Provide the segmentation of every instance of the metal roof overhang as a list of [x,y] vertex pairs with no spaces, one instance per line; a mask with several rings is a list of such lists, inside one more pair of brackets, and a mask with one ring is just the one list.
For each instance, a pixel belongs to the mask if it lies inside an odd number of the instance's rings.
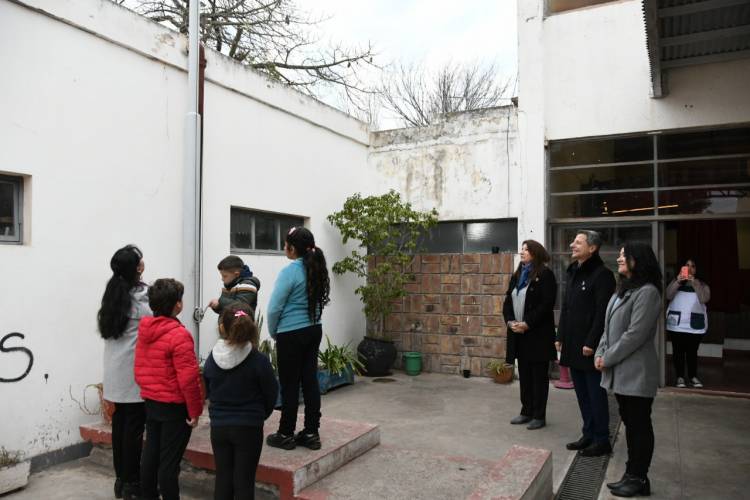
[[671,68],[726,61],[750,57],[750,0],[643,0],[642,6],[644,15],[649,59],[651,72],[651,97],[658,98],[666,96],[668,92],[667,81],[667,70]]

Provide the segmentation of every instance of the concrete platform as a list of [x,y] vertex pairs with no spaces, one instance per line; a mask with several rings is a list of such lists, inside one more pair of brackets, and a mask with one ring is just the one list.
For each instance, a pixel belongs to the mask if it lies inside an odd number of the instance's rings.
[[[323,447],[315,451],[301,448],[289,451],[264,446],[256,476],[256,481],[271,487],[277,491],[280,498],[293,498],[302,490],[379,444],[380,440],[380,432],[377,425],[340,419],[323,417],[320,431]],[[194,467],[214,471],[215,467],[210,441],[209,419],[201,418],[199,424],[194,430],[184,456],[185,460]],[[105,423],[98,423],[79,427],[82,438],[96,444],[111,444],[111,427]],[[278,427],[279,412],[275,411],[267,421],[265,427],[265,435],[276,431]],[[303,415],[299,415],[298,428],[302,428]]]

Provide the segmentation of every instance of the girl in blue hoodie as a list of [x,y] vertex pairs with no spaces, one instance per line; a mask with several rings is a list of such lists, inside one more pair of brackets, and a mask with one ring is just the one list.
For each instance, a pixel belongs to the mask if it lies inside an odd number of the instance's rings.
[[257,327],[252,316],[253,312],[250,305],[235,303],[226,307],[222,313],[219,326],[220,338],[205,363],[204,373],[211,425],[211,440],[216,468],[214,499],[218,500],[253,499],[255,490],[255,476],[263,444],[263,423],[272,413],[278,392],[278,387],[269,358],[257,350],[259,336]]

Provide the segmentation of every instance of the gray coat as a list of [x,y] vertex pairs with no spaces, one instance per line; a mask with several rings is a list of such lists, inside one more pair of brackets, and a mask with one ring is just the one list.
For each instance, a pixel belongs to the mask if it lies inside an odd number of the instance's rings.
[[122,403],[133,403],[142,402],[140,395],[140,389],[134,378],[134,356],[138,327],[141,317],[152,314],[148,301],[148,288],[145,284],[131,289],[131,308],[127,325],[123,335],[116,339],[105,339],[103,362],[103,396],[107,401]]
[[606,310],[604,331],[595,355],[603,358],[605,368],[602,373],[601,387],[622,395],[646,397],[655,397],[658,385],[658,362],[655,342],[658,320],[661,313],[662,300],[659,291],[650,283],[639,288],[627,291],[619,303],[615,305],[617,294],[612,296]]

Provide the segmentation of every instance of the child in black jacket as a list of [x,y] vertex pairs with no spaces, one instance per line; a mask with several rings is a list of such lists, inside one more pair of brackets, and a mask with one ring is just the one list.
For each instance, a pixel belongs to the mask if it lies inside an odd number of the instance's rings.
[[211,439],[216,468],[215,490],[214,499],[254,499],[255,475],[262,448],[264,422],[272,413],[278,393],[277,383],[269,359],[257,350],[259,334],[252,317],[252,310],[247,304],[235,303],[225,308],[220,319],[220,339],[205,362],[204,371],[211,424]]

